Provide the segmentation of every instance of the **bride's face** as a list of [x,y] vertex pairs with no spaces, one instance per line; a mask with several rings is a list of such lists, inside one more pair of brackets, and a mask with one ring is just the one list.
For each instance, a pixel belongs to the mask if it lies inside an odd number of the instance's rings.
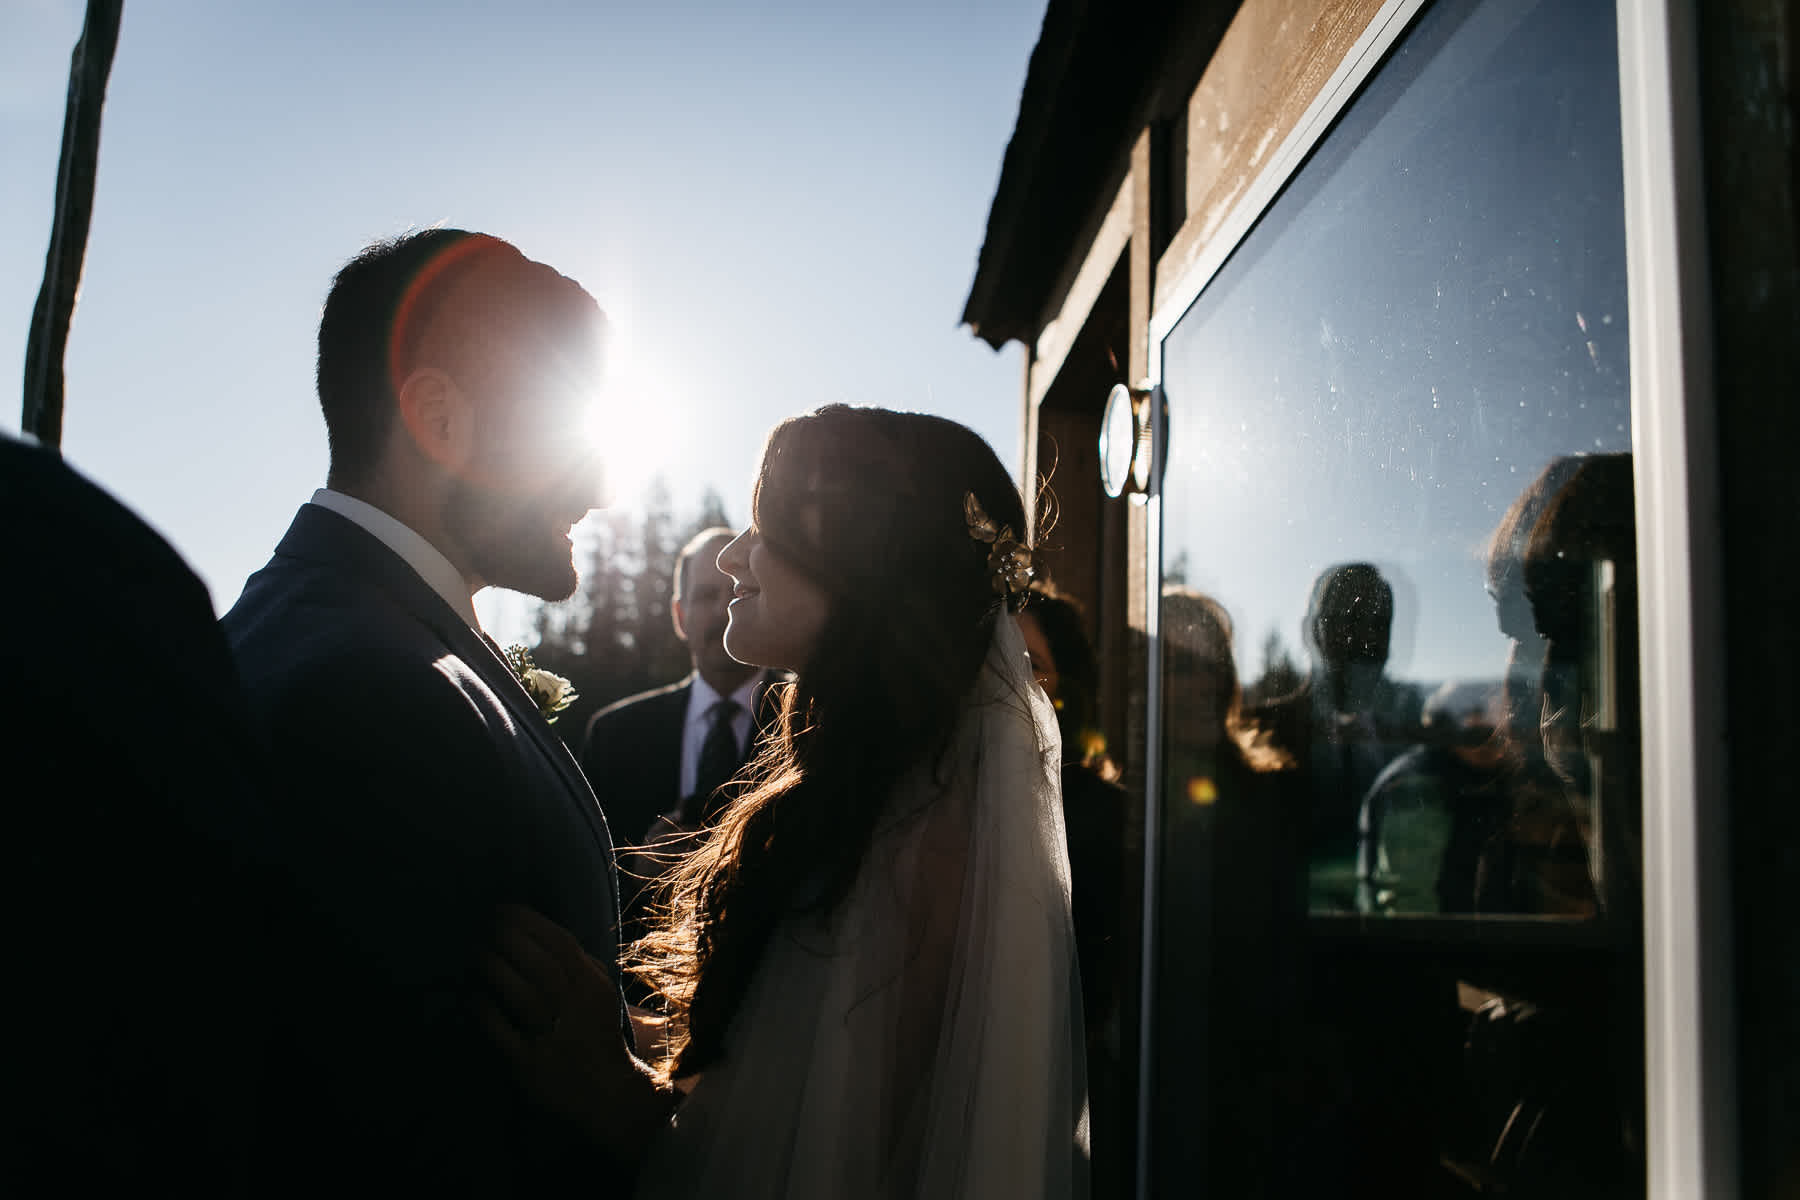
[[716,565],[733,579],[734,587],[723,645],[735,660],[754,665],[800,671],[804,666],[826,622],[829,610],[827,594],[812,580],[768,547],[754,528],[739,535],[720,552]]

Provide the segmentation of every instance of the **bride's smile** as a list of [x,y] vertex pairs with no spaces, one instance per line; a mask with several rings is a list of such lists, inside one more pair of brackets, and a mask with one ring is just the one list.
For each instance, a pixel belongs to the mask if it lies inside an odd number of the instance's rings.
[[718,558],[718,568],[733,578],[734,588],[724,641],[727,652],[741,663],[802,671],[825,623],[829,608],[826,591],[764,542],[760,532],[752,527],[722,549]]

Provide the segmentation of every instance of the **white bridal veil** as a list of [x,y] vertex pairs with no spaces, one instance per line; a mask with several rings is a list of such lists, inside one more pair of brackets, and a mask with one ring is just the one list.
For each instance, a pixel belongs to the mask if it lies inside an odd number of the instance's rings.
[[1002,616],[976,692],[966,701],[950,762],[920,765],[892,797],[849,800],[883,804],[883,819],[857,883],[829,918],[791,920],[776,930],[726,1038],[726,1056],[707,1070],[639,1175],[641,1195],[810,1198],[1077,1198],[1087,1196],[1084,1042],[1070,912],[1070,880],[1059,792],[1060,741],[1051,705],[1035,684],[1016,623]]

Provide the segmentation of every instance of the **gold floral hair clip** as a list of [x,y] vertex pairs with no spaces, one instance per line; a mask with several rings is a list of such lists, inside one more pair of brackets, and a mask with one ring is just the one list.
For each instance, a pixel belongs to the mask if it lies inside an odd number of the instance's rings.
[[971,539],[991,546],[987,565],[994,590],[1012,602],[1027,590],[1033,575],[1030,548],[1020,541],[1009,526],[998,526],[985,512],[971,490],[965,494],[965,517]]

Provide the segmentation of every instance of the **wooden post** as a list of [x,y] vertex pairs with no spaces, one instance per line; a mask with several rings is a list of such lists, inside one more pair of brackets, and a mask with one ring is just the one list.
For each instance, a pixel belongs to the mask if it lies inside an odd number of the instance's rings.
[[73,50],[52,228],[43,280],[35,306],[27,343],[21,428],[45,446],[60,452],[64,398],[63,359],[90,226],[102,108],[121,21],[122,0],[88,0],[82,33]]

